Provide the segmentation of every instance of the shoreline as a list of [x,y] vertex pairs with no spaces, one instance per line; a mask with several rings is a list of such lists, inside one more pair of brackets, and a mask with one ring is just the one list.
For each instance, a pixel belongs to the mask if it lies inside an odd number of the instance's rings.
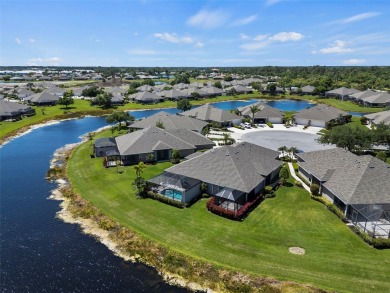
[[[200,291],[209,293],[214,292],[212,289],[204,287],[196,283],[186,280],[178,275],[165,272],[157,267],[145,261],[137,254],[133,255],[125,251],[120,246],[121,244],[111,238],[111,232],[101,228],[99,225],[90,218],[83,218],[74,214],[71,210],[72,200],[64,195],[62,191],[63,189],[71,186],[66,177],[55,180],[57,188],[53,190],[48,199],[53,200],[60,201],[60,210],[56,213],[56,217],[66,223],[78,225],[83,233],[93,237],[108,248],[112,253],[126,261],[130,261],[134,263],[141,262],[155,269],[159,275],[163,277],[164,281],[172,285],[187,288],[193,291]],[[68,144],[56,150],[50,163],[50,168],[58,166],[65,169],[67,155],[80,145],[86,142],[87,136],[82,134],[82,141],[78,143]],[[103,127],[95,131],[100,131],[108,127]]]
[[[165,282],[197,292],[231,292],[231,288],[238,292],[251,288],[251,292],[261,292],[270,290],[274,292],[281,292],[287,287],[303,289],[307,292],[326,292],[309,284],[302,284],[291,281],[281,281],[271,277],[248,275],[242,272],[233,270],[214,263],[199,259],[193,256],[188,256],[174,250],[135,231],[130,227],[122,225],[107,215],[103,214],[99,209],[79,195],[74,192],[73,188],[66,175],[66,168],[67,160],[76,148],[87,141],[87,136],[83,134],[81,142],[66,145],[56,150],[51,161],[50,167],[60,167],[62,171],[56,179],[57,187],[52,192],[48,199],[60,201],[60,210],[56,213],[56,217],[64,222],[78,225],[83,233],[91,236],[104,245],[113,253],[126,261],[141,262],[155,269]],[[167,263],[167,259],[174,260],[173,263]]]

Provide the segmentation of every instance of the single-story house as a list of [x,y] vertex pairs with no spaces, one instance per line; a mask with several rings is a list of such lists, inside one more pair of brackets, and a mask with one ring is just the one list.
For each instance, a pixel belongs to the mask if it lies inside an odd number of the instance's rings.
[[17,95],[19,99],[23,99],[27,97],[32,96],[34,94],[35,94],[32,90],[26,89],[22,89],[20,90],[19,90]]
[[390,237],[390,224],[389,220],[390,210],[390,165],[370,155],[359,156],[340,148],[330,149],[297,154],[299,169],[299,173],[308,181],[319,185],[321,194],[328,199],[342,210],[347,218],[362,229],[376,237]]
[[374,95],[368,97],[362,98],[360,102],[366,106],[377,107],[383,107],[390,106],[390,94],[386,92],[381,92],[383,93],[377,93]]
[[362,99],[365,98],[375,95],[379,94],[378,93],[369,89],[368,90],[351,94],[348,97],[349,100],[354,101],[360,103],[362,103]]
[[279,124],[283,123],[284,113],[278,109],[277,109],[266,104],[261,102],[258,102],[253,104],[241,107],[237,109],[240,113],[240,115],[248,118],[252,119],[252,113],[250,109],[250,107],[255,106],[259,109],[259,111],[255,113],[254,117],[255,123],[264,123],[269,122],[277,124]]
[[301,95],[313,95],[315,90],[315,87],[314,86],[306,85],[308,86],[303,86],[301,89]]
[[164,100],[163,98],[153,93],[145,91],[146,92],[140,92],[133,94],[129,96],[129,99],[139,103],[145,104],[156,103],[160,102]]
[[129,126],[130,130],[138,129],[142,129],[162,123],[163,127],[167,130],[176,129],[189,129],[200,133],[203,129],[209,123],[190,117],[172,114],[162,111],[159,112],[144,119],[137,121],[133,123]]
[[35,115],[35,109],[31,108],[31,107],[14,102],[9,102],[4,100],[0,100],[0,121],[8,120],[13,121],[21,120],[22,116],[28,116]]
[[41,92],[28,97],[23,100],[25,100],[30,104],[34,105],[43,106],[52,105],[56,105],[60,97],[46,92]]
[[178,150],[182,158],[187,156],[199,150],[210,149],[214,147],[214,142],[200,134],[187,129],[179,129],[167,130],[156,127],[147,127],[147,128],[126,134],[115,138],[116,147],[119,153],[121,160],[124,165],[128,165],[135,164],[141,161],[145,162],[150,161],[162,161],[171,159],[173,149]]
[[310,108],[304,109],[295,114],[294,116],[296,124],[301,125],[306,125],[320,127],[325,127],[327,122],[331,122],[341,117],[345,118],[348,114],[348,112],[340,110],[334,107],[324,104],[319,104]]
[[173,88],[177,90],[180,90],[185,89],[189,87],[189,84],[182,83],[178,83],[178,84],[173,85]]
[[194,118],[211,123],[214,122],[219,124],[223,126],[237,125],[242,122],[242,118],[239,116],[228,111],[217,108],[209,104],[203,105],[177,114],[181,115]]
[[157,93],[157,95],[158,95],[166,99],[167,100],[180,100],[188,97],[181,91],[174,89],[170,89],[172,90],[164,90]]
[[348,96],[359,92],[359,90],[355,89],[351,89],[343,87],[328,91],[325,92],[325,97],[333,97],[338,98],[342,100],[348,99]]
[[143,86],[139,86],[136,90],[140,92],[150,92],[155,90],[155,87],[150,85],[141,85]]
[[226,92],[223,90],[214,86],[205,86],[207,87],[203,87],[202,90],[204,92],[208,95],[206,96],[212,97],[224,95],[226,95]]
[[274,183],[278,178],[281,162],[277,160],[279,153],[275,151],[249,143],[245,142],[239,144],[213,149],[206,152],[167,169],[161,174],[147,181],[160,193],[168,196],[172,194],[178,195],[175,198],[185,203],[189,202],[201,194],[200,186],[202,182],[207,184],[207,193],[215,197],[215,203],[219,206],[227,210],[236,211],[240,210],[246,203],[253,200],[266,186]]
[[248,94],[253,92],[253,89],[240,85],[236,85],[234,86],[233,86],[225,88],[226,93],[229,94],[233,94],[231,93],[236,92],[238,94]]
[[390,125],[390,110],[386,110],[388,111],[385,111],[374,113],[364,115],[365,117],[369,119],[370,123],[374,124],[378,124],[383,123],[387,125]]

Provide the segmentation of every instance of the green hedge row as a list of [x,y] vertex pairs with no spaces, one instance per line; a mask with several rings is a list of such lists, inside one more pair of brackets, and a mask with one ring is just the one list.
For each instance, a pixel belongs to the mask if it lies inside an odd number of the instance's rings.
[[355,226],[353,228],[356,234],[360,236],[363,240],[364,241],[370,245],[378,249],[389,249],[390,247],[390,239],[380,238],[374,238],[370,236],[359,228]]
[[184,208],[187,206],[186,204],[176,200],[170,198],[160,194],[159,194],[151,191],[147,192],[147,197],[170,205],[173,206],[180,208]]
[[329,201],[323,197],[321,196],[315,196],[311,195],[311,199],[315,200],[324,204],[327,208],[328,209],[338,216],[341,220],[345,221],[346,219],[346,218],[344,214],[337,206],[333,204]]

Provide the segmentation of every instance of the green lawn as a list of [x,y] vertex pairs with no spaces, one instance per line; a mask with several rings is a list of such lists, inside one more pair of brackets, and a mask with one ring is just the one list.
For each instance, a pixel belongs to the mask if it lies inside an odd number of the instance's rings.
[[[231,221],[207,212],[204,198],[188,209],[178,209],[150,199],[136,199],[131,186],[135,173],[132,167],[125,167],[122,174],[116,173],[116,168],[104,169],[101,158],[91,159],[89,155],[91,148],[90,143],[85,143],[74,152],[68,163],[68,174],[76,191],[99,208],[106,214],[141,234],[186,255],[205,260],[221,266],[253,275],[270,276],[282,280],[289,280],[304,283],[309,283],[325,289],[346,292],[388,292],[390,285],[390,250],[379,251],[370,247],[354,234],[333,214],[321,204],[312,200],[304,190],[296,187],[284,187],[278,190],[276,198],[267,199],[242,222]],[[171,163],[162,163],[148,166],[144,173],[144,177],[149,178],[162,172]],[[298,246],[306,249],[306,254],[302,256],[293,255],[288,252],[289,246]]]

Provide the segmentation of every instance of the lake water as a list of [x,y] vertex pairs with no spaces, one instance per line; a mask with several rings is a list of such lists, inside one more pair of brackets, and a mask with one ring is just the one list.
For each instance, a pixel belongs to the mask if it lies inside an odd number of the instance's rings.
[[[92,237],[82,234],[78,226],[64,223],[54,217],[59,209],[59,203],[48,199],[56,185],[45,181],[44,177],[50,165],[50,161],[55,150],[67,144],[80,141],[80,136],[106,125],[105,117],[87,117],[82,119],[66,121],[36,129],[31,132],[11,141],[0,149],[0,267],[0,292],[164,292],[187,292],[187,290],[166,284],[154,269],[139,263],[133,264],[113,255],[107,248]],[[305,101],[289,101],[268,101],[267,103],[282,110],[295,111],[313,106]],[[216,107],[229,110],[256,102],[257,100],[249,101],[234,101],[214,103]],[[137,119],[152,115],[160,110],[131,111]],[[170,113],[177,113],[177,109],[164,109]]]
[[187,290],[166,284],[154,269],[140,263],[127,262],[113,255],[107,248],[92,237],[82,234],[78,225],[66,224],[54,217],[59,208],[59,201],[47,200],[56,185],[48,182],[44,178],[54,151],[63,145],[80,141],[79,136],[106,125],[105,118],[88,117],[83,119],[66,121],[37,129],[6,144],[0,150],[1,165],[0,196],[0,292],[187,292]]
[[[261,100],[254,99],[250,100],[243,101],[245,100],[226,101],[213,103],[210,103],[214,106],[224,110],[231,110],[236,109],[239,107],[250,105],[254,103],[262,101],[264,103],[283,111],[299,111],[303,109],[308,108],[315,106],[315,104],[310,103],[307,101],[283,100]],[[129,113],[135,117],[135,119],[139,119],[147,117],[157,113],[162,109],[154,109],[152,110],[130,111]],[[163,111],[173,114],[180,112],[177,108],[165,108]],[[193,108],[200,107],[198,106],[193,106]]]

